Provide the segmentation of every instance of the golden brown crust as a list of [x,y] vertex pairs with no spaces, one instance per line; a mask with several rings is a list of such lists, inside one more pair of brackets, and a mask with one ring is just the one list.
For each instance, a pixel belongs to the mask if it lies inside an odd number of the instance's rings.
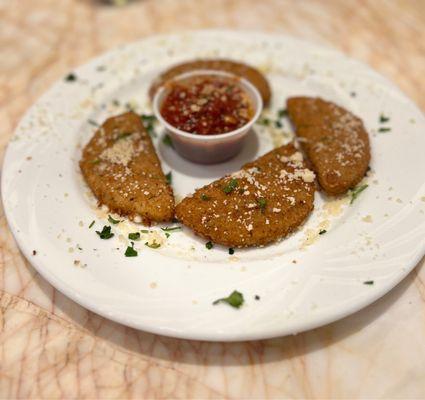
[[195,70],[202,69],[216,70],[228,72],[242,77],[246,79],[258,89],[263,100],[265,107],[270,102],[271,96],[271,90],[268,81],[260,71],[246,64],[225,59],[206,59],[202,60],[195,60],[186,62],[173,66],[162,73],[152,84],[149,90],[149,95],[152,100],[155,93],[165,82],[183,73]]
[[144,223],[148,224],[152,221],[164,222],[172,220],[174,213],[174,200],[172,188],[168,185],[153,145],[138,115],[131,112],[107,119],[104,123],[96,132],[84,149],[80,163],[81,170],[86,181],[101,205],[106,205],[113,212],[127,216],[131,219],[141,218]]
[[328,195],[338,195],[344,193],[361,181],[367,170],[370,160],[370,147],[368,135],[361,120],[345,109],[320,98],[300,97],[294,97],[287,100],[287,108],[288,114],[296,130],[296,134],[300,140],[301,145],[307,156],[322,188]]
[[[176,206],[176,216],[182,223],[190,228],[197,234],[215,243],[230,247],[262,246],[283,238],[296,229],[303,222],[313,209],[314,193],[314,174],[305,168],[301,153],[297,151],[293,145],[286,145],[273,150],[255,161],[244,165],[240,171],[220,179],[195,191],[193,195],[186,198]],[[238,185],[229,194],[224,191],[234,179]]]

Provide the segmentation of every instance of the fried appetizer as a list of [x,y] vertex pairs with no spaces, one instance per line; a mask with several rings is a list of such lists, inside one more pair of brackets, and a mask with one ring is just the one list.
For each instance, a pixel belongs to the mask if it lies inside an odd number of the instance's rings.
[[107,119],[84,148],[80,164],[81,171],[86,181],[101,205],[106,205],[112,212],[127,216],[134,221],[149,224],[153,221],[171,221],[174,215],[174,199],[172,190],[165,177],[151,140],[138,115],[132,112],[128,112],[121,115]]
[[258,89],[265,105],[269,103],[271,96],[271,90],[268,81],[260,71],[246,64],[225,59],[206,59],[202,60],[195,60],[179,64],[172,67],[163,72],[152,84],[149,91],[150,98],[153,99],[155,93],[165,82],[175,77],[184,73],[196,70],[217,70],[231,73],[246,79]]
[[362,120],[343,108],[320,98],[300,97],[295,97],[287,99],[287,108],[288,114],[294,126],[302,147],[316,174],[320,185],[327,194],[332,195],[343,194],[353,187],[365,176],[370,160],[370,147],[368,135],[364,127]]
[[187,197],[176,206],[176,216],[185,225],[190,228],[197,234],[215,243],[230,247],[262,246],[283,238],[296,229],[306,218],[313,208],[315,185],[315,174],[305,167],[302,154],[291,144],[277,148],[254,161],[243,166],[241,170],[218,180],[195,191],[193,195]]

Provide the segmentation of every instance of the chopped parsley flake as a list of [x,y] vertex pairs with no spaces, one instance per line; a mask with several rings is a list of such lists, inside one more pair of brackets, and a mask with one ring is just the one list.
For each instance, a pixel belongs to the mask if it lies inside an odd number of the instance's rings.
[[126,132],[124,133],[120,133],[117,137],[116,141],[127,138],[128,137],[132,135],[132,133]]
[[87,122],[91,125],[97,127],[101,126],[95,121],[91,119],[88,119]]
[[365,185],[358,186],[350,190],[351,198],[350,204],[352,204],[357,198],[360,194],[362,192],[368,187],[368,184],[363,184]]
[[287,116],[288,114],[287,110],[285,109],[279,109],[278,112],[278,116],[279,118],[283,118]]
[[162,143],[170,147],[174,147],[173,144],[171,137],[167,134],[163,137]]
[[202,195],[200,196],[201,200],[206,201],[210,200],[212,198],[204,194],[200,194]]
[[144,233],[149,233],[149,230],[142,230],[139,232]]
[[364,281],[363,284],[368,285],[373,285],[374,283],[374,281],[372,280],[367,280],[369,281]]
[[319,235],[320,235],[324,234],[328,231],[324,229],[319,231]]
[[113,224],[114,224],[114,225],[119,223],[122,221],[114,219],[111,215],[108,215],[108,221]]
[[141,117],[142,122],[149,135],[153,136],[151,137],[156,137],[156,133],[154,128],[154,124],[156,120],[156,118],[154,115],[142,114]]
[[152,124],[156,121],[156,117],[153,115],[146,114],[142,114],[141,117],[142,122],[144,123],[148,123]]
[[257,201],[261,211],[262,212],[264,213],[265,209],[267,205],[267,200],[264,198],[261,198],[257,199]]
[[126,109],[129,111],[135,112],[135,107],[129,102],[128,101],[125,105]]
[[135,241],[140,240],[140,236],[141,236],[139,232],[135,232],[133,233],[129,233],[128,235],[128,239],[133,240]]
[[178,226],[174,226],[176,227],[169,227],[161,228],[162,231],[166,232],[170,232],[181,231],[182,229],[182,227]]
[[269,118],[263,118],[259,120],[258,121],[257,123],[261,125],[268,126],[269,126],[271,121],[270,120]]
[[206,243],[205,246],[208,250],[212,249],[213,247],[213,243],[210,241]]
[[158,243],[154,240],[152,243],[146,242],[145,241],[145,245],[153,249],[156,249],[160,247],[162,245]]
[[232,192],[238,185],[238,180],[233,178],[228,182],[228,183],[223,189],[224,193],[228,194]]
[[216,300],[211,304],[216,305],[220,303],[226,303],[231,306],[235,308],[239,308],[243,305],[244,301],[244,299],[243,294],[235,290],[227,297],[223,298],[221,298]]
[[172,173],[171,171],[165,175],[167,183],[170,185],[172,182]]
[[96,231],[96,232],[102,240],[103,239],[109,239],[113,237],[114,235],[114,233],[111,233],[111,226],[107,226],[105,225],[102,230],[103,231]]
[[233,255],[235,252],[233,248],[229,248],[228,251],[229,255]]
[[391,128],[387,127],[382,127],[378,129],[378,132],[382,132],[382,133],[391,131]]
[[275,127],[278,128],[282,128],[283,126],[282,122],[278,120],[276,120],[275,123]]
[[380,123],[385,123],[390,121],[390,118],[385,116],[384,114],[381,114],[379,120]]
[[77,76],[73,73],[69,73],[65,78],[65,81],[68,82],[73,82],[77,80]]
[[115,99],[113,99],[112,102],[113,105],[117,107],[121,106],[120,105],[120,104],[119,100]]
[[145,127],[147,128],[146,129],[149,135],[153,137],[156,137],[156,133],[154,129],[153,125],[149,125]]
[[95,223],[95,220],[94,220],[90,223],[89,228],[89,229],[92,228]]
[[99,159],[95,159],[91,161],[91,164],[96,164],[100,163],[101,160]]
[[138,256],[138,252],[134,249],[134,244],[132,241],[131,246],[132,247],[128,246],[125,252],[125,256],[128,257],[134,257]]

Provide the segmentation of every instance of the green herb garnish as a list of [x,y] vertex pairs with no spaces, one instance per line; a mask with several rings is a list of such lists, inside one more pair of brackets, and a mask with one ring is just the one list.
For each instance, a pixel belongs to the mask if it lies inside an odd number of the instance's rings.
[[125,104],[125,108],[129,111],[135,112],[135,108],[133,106],[130,102],[128,102]]
[[145,233],[149,233],[149,230],[142,230],[139,232]]
[[327,231],[328,230],[323,230],[325,229],[319,231],[319,235],[325,234]]
[[150,245],[149,242],[145,242],[145,245],[153,249],[156,249],[160,247],[162,245],[158,243],[154,240]]
[[373,285],[374,283],[374,281],[372,280],[368,280],[370,281],[364,281],[363,284],[368,285]]
[[173,144],[171,137],[167,134],[163,137],[162,143],[170,147],[174,147]]
[[228,194],[232,192],[238,185],[238,183],[237,179],[232,178],[228,183],[227,185],[223,187],[223,189],[224,193]]
[[128,257],[134,257],[138,256],[138,252],[134,249],[134,244],[135,243],[131,242],[131,246],[132,247],[128,246],[125,252],[125,256]]
[[73,82],[77,80],[77,76],[73,73],[69,73],[65,78],[65,81],[69,82]]
[[200,198],[202,199],[200,200],[207,201],[211,199],[209,196],[208,196],[204,194],[201,194]]
[[122,221],[114,219],[111,215],[108,215],[108,221],[113,224],[114,224],[114,225],[119,223],[120,222]]
[[147,131],[150,136],[155,138],[156,137],[156,133],[154,129],[153,125],[149,125],[145,127]]
[[235,251],[234,250],[233,248],[229,248],[228,251],[229,255],[233,255]]
[[259,120],[258,121],[257,123],[261,125],[268,126],[270,125],[271,120],[268,118],[263,118]]
[[128,239],[133,240],[135,241],[140,240],[140,236],[141,236],[139,232],[135,232],[133,233],[129,233],[128,235]]
[[121,133],[117,136],[116,141],[124,139],[132,135],[132,133],[126,132],[125,133]]
[[216,305],[220,303],[226,303],[231,306],[235,308],[239,308],[243,305],[244,301],[244,299],[243,294],[235,290],[227,297],[223,298],[221,298],[216,300],[211,304]]
[[283,126],[282,122],[278,120],[276,120],[275,123],[275,127],[278,128],[282,128]]
[[213,243],[210,241],[206,243],[205,246],[208,250],[212,249],[213,247]]
[[357,198],[360,194],[362,192],[368,187],[368,184],[363,184],[365,185],[358,186],[350,190],[351,198],[350,204],[352,204]]
[[95,220],[94,220],[90,223],[89,228],[89,229],[92,228],[95,223]]
[[97,127],[101,126],[95,121],[91,119],[88,119],[87,122],[91,125]]
[[391,130],[391,128],[386,127],[382,127],[378,129],[378,132],[383,132],[381,133],[386,132],[392,131]]
[[102,240],[103,239],[109,239],[113,237],[114,235],[114,233],[111,233],[111,226],[107,226],[105,225],[102,230],[103,231],[96,231],[96,232]]
[[279,118],[283,118],[287,116],[288,114],[287,110],[285,109],[279,109],[278,112],[278,116]]
[[385,123],[390,121],[390,118],[385,116],[384,114],[381,114],[379,120],[380,123]]
[[264,198],[260,198],[256,200],[258,201],[257,202],[262,213],[264,213],[265,209],[267,205],[267,200]]
[[96,164],[100,163],[101,160],[97,158],[97,159],[92,160],[91,163],[92,164]]
[[172,172],[170,171],[169,173],[165,175],[167,183],[170,185],[171,185],[172,181]]
[[156,120],[156,119],[155,115],[143,114],[142,113],[141,118],[143,123],[146,123],[151,124],[155,122]]
[[174,226],[176,227],[169,227],[161,228],[162,231],[166,232],[170,232],[181,231],[182,229],[182,227],[178,226]]
[[154,115],[142,114],[141,117],[142,122],[149,135],[153,136],[151,137],[156,137],[156,134],[154,128],[154,124],[156,120],[156,118]]
[[120,104],[119,100],[115,99],[113,99],[112,102],[113,105],[117,107],[121,106],[120,105]]

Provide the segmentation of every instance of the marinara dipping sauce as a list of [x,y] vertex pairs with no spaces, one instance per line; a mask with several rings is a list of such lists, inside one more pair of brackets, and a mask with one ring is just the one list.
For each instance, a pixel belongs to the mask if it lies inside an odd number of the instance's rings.
[[240,152],[247,138],[255,136],[248,134],[262,111],[262,98],[257,88],[244,78],[223,71],[205,70],[198,70],[184,73],[167,82],[155,94],[153,100],[153,112],[165,129],[164,134],[169,135],[167,142],[173,145],[165,151],[175,151],[181,156],[193,162],[200,164],[213,164],[223,162],[230,159]]
[[167,94],[162,103],[160,110],[161,115],[169,124],[182,131],[198,135],[214,135],[227,133],[237,130],[249,122],[254,117],[254,109],[251,97],[239,83],[237,77],[204,74],[192,76],[176,81],[171,81],[167,86]]

